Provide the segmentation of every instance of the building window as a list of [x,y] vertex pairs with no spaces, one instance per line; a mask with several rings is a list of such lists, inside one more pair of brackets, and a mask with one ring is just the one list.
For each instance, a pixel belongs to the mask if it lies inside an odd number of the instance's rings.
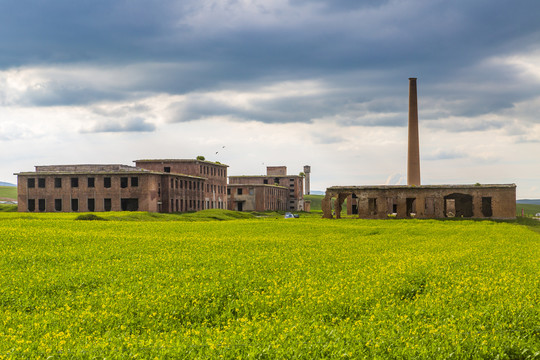
[[242,188],[238,188],[237,190],[237,194],[240,195],[242,195]]
[[189,181],[189,188],[191,191],[192,187],[192,183],[193,182]]
[[61,188],[62,186],[62,178],[55,178],[54,180],[55,188]]
[[90,177],[86,180],[88,180],[88,188],[94,188],[95,186],[95,179],[94,177]]
[[263,184],[268,184],[268,179],[264,179],[263,182]]
[[173,189],[174,187],[174,179],[171,178],[170,181],[170,188]]
[[164,167],[164,172],[166,173],[170,173],[171,172],[171,168],[169,167]]
[[38,210],[42,212],[46,210],[46,204],[45,199],[39,199],[38,202]]
[[111,211],[112,207],[112,203],[110,198],[105,198],[104,201],[104,210],[107,211]]
[[35,178],[28,178],[27,180],[27,184],[28,188],[35,188]]
[[88,201],[88,211],[92,212],[95,211],[95,199],[93,198],[89,198]]
[[71,187],[73,188],[77,188],[79,184],[78,179],[79,178],[71,178]]
[[71,202],[71,207],[72,211],[78,211],[79,209],[79,204],[78,199],[72,199]]
[[231,195],[231,191],[230,190],[232,189],[228,188],[227,189],[227,195]]
[[253,188],[249,188],[249,195],[253,195],[254,193],[254,189]]
[[104,188],[111,188],[111,178],[109,177],[104,177]]
[[32,211],[31,212],[35,211],[35,199],[28,199],[28,211]]
[[121,188],[127,188],[128,186],[128,177],[121,177],[120,180],[120,184]]
[[41,188],[45,188],[46,181],[45,178],[38,178],[38,187]]
[[139,178],[137,177],[131,177],[131,186],[134,187],[138,187],[139,182]]
[[55,211],[62,211],[62,199],[55,199]]

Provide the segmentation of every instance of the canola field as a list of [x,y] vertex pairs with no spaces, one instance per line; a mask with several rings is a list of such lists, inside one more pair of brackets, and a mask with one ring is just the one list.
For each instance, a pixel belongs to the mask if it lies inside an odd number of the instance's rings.
[[540,235],[521,225],[483,221],[390,220],[325,220],[317,218],[283,219],[246,219],[227,221],[74,221],[75,215],[37,215],[0,214],[0,358],[83,359],[180,359],[319,359],[540,359]]

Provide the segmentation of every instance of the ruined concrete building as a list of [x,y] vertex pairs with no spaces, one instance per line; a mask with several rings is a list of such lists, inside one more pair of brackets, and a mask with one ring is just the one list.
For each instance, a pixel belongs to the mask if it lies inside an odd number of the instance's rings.
[[233,176],[229,176],[228,205],[230,210],[245,211],[254,211],[273,210],[302,211],[306,210],[304,206],[303,191],[303,177],[299,175],[287,175],[287,170],[286,166],[267,166],[267,175],[255,175]]
[[327,188],[325,197],[322,202],[323,218],[340,218],[342,205],[347,199],[347,214],[365,218],[383,219],[391,217],[402,218],[450,218],[454,217],[475,218],[510,219],[515,218],[516,204],[516,184],[464,185],[421,185],[418,126],[417,85],[416,78],[409,78],[408,158],[407,163],[407,186],[338,186]]
[[186,159],[173,159],[171,160],[135,160],[137,166],[117,165],[70,165],[36,166],[34,172],[25,172],[17,173],[18,179],[18,210],[22,212],[60,212],[125,211],[175,212],[194,211],[214,208],[227,209],[227,165],[206,161]]

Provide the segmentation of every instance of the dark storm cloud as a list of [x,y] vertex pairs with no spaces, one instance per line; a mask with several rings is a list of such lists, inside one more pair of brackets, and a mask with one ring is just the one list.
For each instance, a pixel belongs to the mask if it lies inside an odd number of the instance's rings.
[[[238,90],[288,80],[323,79],[328,89],[340,89],[320,96],[303,95],[252,102],[249,109],[210,99],[193,99],[178,107],[175,121],[188,121],[213,116],[225,116],[265,122],[307,122],[324,117],[342,118],[342,123],[395,126],[404,125],[403,116],[406,112],[406,79],[410,76],[419,76],[419,95],[434,101],[444,99],[449,107],[431,110],[428,102],[423,108],[435,114],[473,117],[509,109],[517,102],[529,99],[534,92],[540,90],[537,83],[522,87],[517,70],[502,64],[485,65],[485,59],[538,50],[540,1],[534,0],[507,1],[467,0],[445,1],[436,0],[380,1],[328,0],[291,0],[287,3],[262,2],[248,9],[242,2],[225,0],[217,2],[149,0],[114,1],[29,0],[20,2],[8,1],[0,3],[0,69],[40,65],[82,64],[100,66],[140,65],[141,74],[134,80],[123,85],[78,84],[76,79],[51,79],[44,88],[28,90],[21,102],[38,106],[88,104],[105,100],[113,101],[145,96],[149,93],[186,94],[224,89]],[[145,64],[156,64],[143,70]],[[477,84],[495,85],[483,88]]]

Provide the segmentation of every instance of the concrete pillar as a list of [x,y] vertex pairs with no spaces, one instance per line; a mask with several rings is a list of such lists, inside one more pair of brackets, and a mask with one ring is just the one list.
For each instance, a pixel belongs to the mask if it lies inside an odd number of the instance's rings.
[[305,183],[305,193],[306,195],[310,195],[310,166],[306,165],[305,167],[304,165]]
[[408,151],[407,174],[407,184],[410,185],[420,186],[420,167],[419,146],[418,123],[417,89],[416,78],[409,78],[409,106],[408,129]]

